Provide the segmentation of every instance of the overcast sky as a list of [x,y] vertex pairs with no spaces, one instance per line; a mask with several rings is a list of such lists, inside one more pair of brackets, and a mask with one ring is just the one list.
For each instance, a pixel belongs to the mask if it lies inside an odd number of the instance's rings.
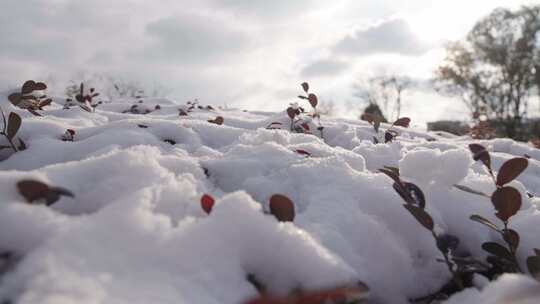
[[[158,83],[170,89],[170,96],[181,102],[194,98],[216,105],[223,104],[250,109],[278,110],[284,108],[299,92],[299,82],[308,81],[323,101],[331,99],[341,106],[355,101],[350,91],[357,79],[381,73],[404,74],[416,79],[428,79],[444,55],[442,47],[446,41],[462,38],[477,20],[499,6],[515,8],[523,4],[539,2],[524,0],[293,0],[155,0],[0,0],[0,89],[8,88],[29,78],[58,80],[54,84],[62,83],[82,72],[96,72],[140,81],[149,84]],[[406,95],[404,113],[419,122],[444,118],[460,118],[465,112],[458,101],[446,99],[428,92],[416,92]]]

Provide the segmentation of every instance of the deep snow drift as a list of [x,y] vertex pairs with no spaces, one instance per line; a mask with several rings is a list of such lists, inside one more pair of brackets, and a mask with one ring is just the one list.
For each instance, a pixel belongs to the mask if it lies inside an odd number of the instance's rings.
[[[3,95],[0,104],[6,113],[16,112],[24,118],[18,136],[26,142],[29,149],[12,154],[9,149],[0,150],[0,250],[16,254],[19,259],[14,268],[3,273],[0,286],[0,298],[18,303],[241,303],[256,295],[258,291],[246,279],[246,273],[255,274],[273,293],[286,293],[296,288],[313,289],[332,287],[361,280],[371,288],[370,303],[407,303],[408,299],[423,296],[439,288],[451,278],[430,234],[402,207],[403,201],[392,188],[391,179],[375,170],[387,166],[399,166],[403,178],[419,185],[427,196],[427,208],[440,230],[460,237],[460,249],[482,259],[487,256],[479,245],[487,240],[500,241],[496,233],[469,219],[471,214],[478,214],[497,222],[490,200],[452,188],[456,182],[490,194],[495,188],[481,164],[473,162],[467,146],[470,139],[399,128],[400,136],[391,144],[372,144],[373,128],[363,121],[322,118],[324,141],[319,136],[264,129],[273,122],[290,123],[286,113],[251,112],[233,109],[196,109],[185,116],[178,116],[180,106],[166,99],[145,99],[141,105],[134,100],[119,100],[98,106],[95,113],[88,113],[77,107],[62,110],[63,102],[59,98],[38,117],[12,106]],[[503,139],[479,142],[490,150],[495,171],[507,159],[526,154],[530,157],[528,169],[511,184],[522,192],[523,203],[511,226],[522,235],[517,257],[524,268],[524,259],[540,246],[540,199],[527,197],[525,191],[540,195],[540,151],[521,143]],[[536,303],[538,284],[527,276],[506,275],[481,290],[469,289],[452,297],[447,303],[500,303],[517,294]],[[75,198],[63,197],[51,207],[27,204],[16,188],[17,181],[30,178],[66,188],[75,193]],[[276,193],[286,194],[295,204],[297,216],[294,223],[281,223],[267,213],[269,197]],[[202,211],[199,200],[205,192],[218,199],[210,215]],[[60,140],[67,128],[75,131],[74,142]],[[147,115],[124,113],[133,103]],[[206,122],[218,116],[225,117],[223,126]],[[312,156],[300,155],[296,150],[308,151]]]

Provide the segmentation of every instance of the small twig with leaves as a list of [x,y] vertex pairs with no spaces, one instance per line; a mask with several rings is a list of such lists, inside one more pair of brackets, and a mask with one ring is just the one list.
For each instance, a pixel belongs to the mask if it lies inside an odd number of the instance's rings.
[[[490,254],[486,261],[492,265],[491,275],[494,276],[508,272],[523,272],[519,264],[516,253],[520,242],[520,236],[518,232],[509,227],[511,217],[515,215],[520,210],[522,203],[522,198],[520,192],[513,187],[507,185],[521,174],[528,167],[528,159],[521,157],[513,158],[503,163],[496,175],[494,173],[491,166],[491,158],[489,153],[486,148],[478,144],[470,144],[469,147],[473,155],[474,161],[481,161],[492,179],[496,188],[491,196],[467,187],[459,185],[454,186],[463,191],[477,195],[490,197],[492,203],[496,211],[495,216],[502,221],[502,227],[479,215],[472,215],[470,219],[484,225],[500,234],[503,240],[506,244],[506,247],[495,242],[486,242],[482,244],[482,249]],[[540,274],[540,260],[533,256],[528,259],[528,268],[532,275]]]
[[317,109],[318,101],[318,97],[314,94],[309,92],[309,88],[310,88],[309,84],[307,82],[303,82],[301,85],[305,93],[309,95],[305,96],[303,95],[299,95],[298,98],[305,100],[309,102],[313,109],[313,113],[307,114],[310,116],[315,119],[316,118],[318,122],[317,130],[319,130],[322,139],[324,140],[324,134],[323,132],[324,128],[321,123],[320,114]]
[[[81,81],[81,83],[79,87],[79,93],[75,95],[75,98],[78,103],[79,101],[79,106],[84,110],[88,112],[94,112],[96,107],[103,102],[100,101],[96,102],[94,102],[94,98],[100,95],[97,93],[93,87],[89,89],[89,93],[85,94],[84,89],[84,85]],[[68,101],[70,101],[69,98]]]
[[18,137],[19,145],[17,146],[15,145],[14,140],[15,136],[20,128],[22,123],[22,119],[17,113],[13,112],[9,113],[8,119],[6,119],[5,114],[0,106],[0,113],[2,117],[3,121],[3,126],[2,130],[0,134],[5,137],[9,144],[10,145],[0,145],[0,149],[11,148],[13,152],[17,152],[26,148],[25,143]]
[[[403,117],[396,120],[384,133],[384,143],[392,142],[399,134],[393,127],[398,126],[408,128],[410,124],[411,119],[407,117]],[[361,119],[370,123],[373,127],[375,132],[375,136],[373,136],[373,142],[377,145],[380,141],[379,134],[379,130],[381,122],[382,122],[383,118],[377,115],[366,113],[361,115]]]
[[[393,167],[387,167],[378,170],[389,177],[394,181],[393,188],[405,202],[403,206],[423,227],[430,231],[436,243],[436,245],[444,258],[443,262],[447,265],[448,270],[452,276],[452,282],[451,286],[444,286],[438,294],[445,290],[459,291],[465,288],[464,276],[470,272],[465,270],[467,265],[463,265],[459,260],[455,259],[452,253],[456,250],[459,244],[459,240],[456,236],[449,234],[444,234],[438,235],[435,231],[435,227],[434,222],[429,213],[425,210],[426,202],[424,194],[418,186],[412,183],[403,181],[400,177],[398,169]],[[447,291],[443,293],[449,293]]]

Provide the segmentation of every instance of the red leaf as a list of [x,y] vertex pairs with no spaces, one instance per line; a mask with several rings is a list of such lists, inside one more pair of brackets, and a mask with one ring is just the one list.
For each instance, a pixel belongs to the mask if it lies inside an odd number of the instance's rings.
[[207,194],[204,194],[201,198],[200,202],[201,204],[202,209],[208,214],[210,214],[211,211],[215,202],[214,198],[211,196]]
[[274,194],[270,199],[270,211],[279,221],[286,222],[293,222],[295,215],[295,210],[293,202],[287,197],[283,195],[279,194]]
[[473,155],[473,159],[476,161],[480,160],[488,169],[490,173],[492,172],[491,167],[491,161],[489,153],[486,149],[486,148],[481,145],[477,144],[471,144],[470,143],[469,148]]
[[502,186],[512,181],[518,176],[527,168],[528,164],[528,160],[525,158],[514,158],[505,162],[501,167],[497,175],[497,185]]
[[30,203],[38,199],[46,197],[46,196],[49,191],[49,186],[42,182],[34,180],[24,180],[17,183],[17,187],[20,194],[25,197],[26,201]]
[[311,156],[311,153],[310,153],[306,151],[301,149],[298,149],[294,151],[297,153],[302,155],[309,156],[307,157]]
[[496,216],[504,222],[507,222],[509,218],[517,213],[521,207],[521,196],[518,190],[512,187],[503,187],[497,189],[492,195],[491,200],[494,206],[497,211]]

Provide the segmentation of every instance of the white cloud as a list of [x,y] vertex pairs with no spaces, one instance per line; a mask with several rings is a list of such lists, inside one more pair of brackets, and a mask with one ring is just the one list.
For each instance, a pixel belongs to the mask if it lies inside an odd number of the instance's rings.
[[407,22],[401,19],[390,19],[368,28],[355,31],[353,34],[348,35],[338,42],[333,49],[337,54],[360,55],[366,55],[392,53],[396,54],[413,55],[420,55],[428,50],[428,46],[423,43],[411,30]]
[[[276,1],[252,0],[161,0],[157,1],[137,0],[110,1],[106,0],[1,0],[0,7],[0,89],[20,83],[28,78],[45,79],[50,76],[67,81],[74,74],[80,71],[106,73],[153,83],[161,83],[172,90],[172,96],[181,101],[197,97],[210,103],[225,103],[249,108],[275,110],[280,109],[296,97],[299,82],[310,81],[322,97],[332,98],[338,103],[350,99],[349,86],[359,74],[370,74],[379,70],[402,71],[414,77],[427,78],[441,56],[435,51],[441,45],[439,39],[426,39],[432,36],[445,39],[445,35],[454,38],[480,15],[488,11],[495,5],[516,5],[514,0],[475,1],[455,0],[435,4],[431,1],[368,0],[364,1],[348,0],[332,2],[322,0]],[[447,24],[457,20],[463,25],[458,32],[444,30],[452,28],[435,22],[439,20]],[[442,9],[450,6],[469,8],[463,18],[459,10]],[[442,36],[430,35],[427,29]]]

